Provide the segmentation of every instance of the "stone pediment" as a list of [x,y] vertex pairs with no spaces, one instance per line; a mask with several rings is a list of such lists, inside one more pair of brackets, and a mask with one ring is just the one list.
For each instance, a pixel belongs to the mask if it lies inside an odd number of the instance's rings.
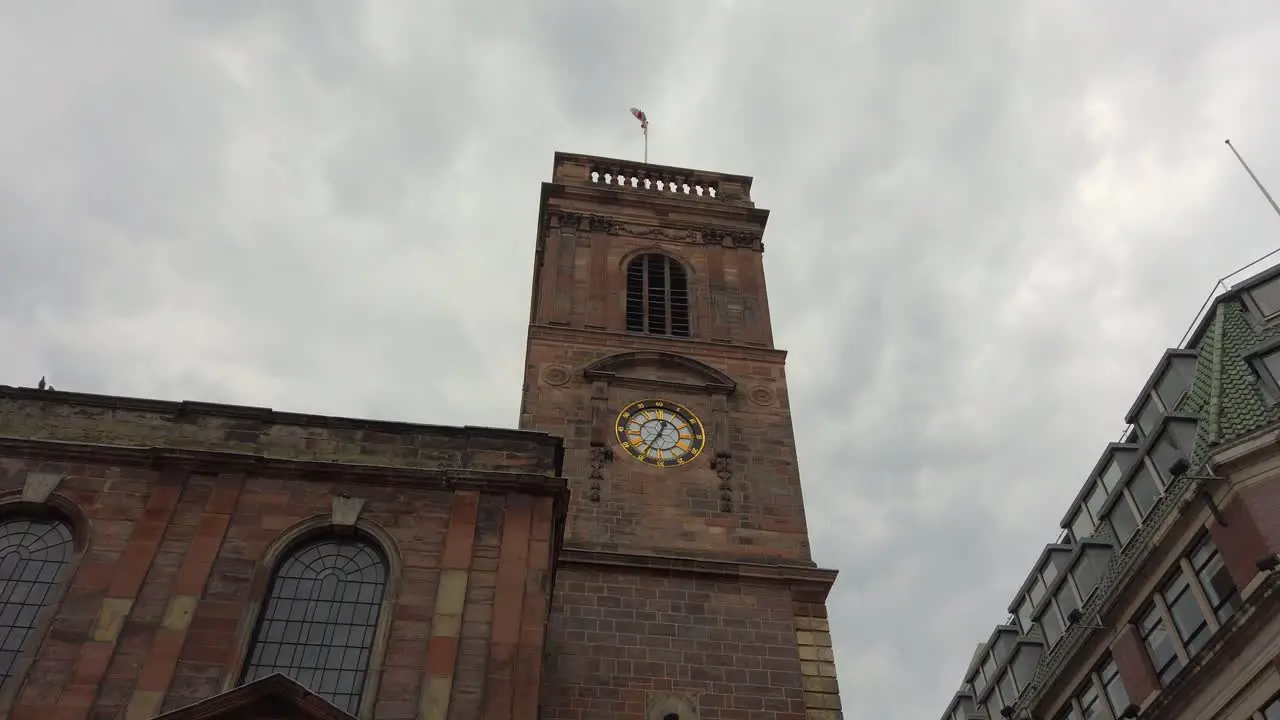
[[302,685],[280,673],[277,673],[182,708],[159,715],[154,720],[357,720],[354,716],[335,706]]
[[734,380],[726,374],[700,361],[678,354],[660,351],[634,351],[615,354],[596,360],[584,368],[583,373],[589,381],[603,381],[612,384],[652,388],[680,390],[712,394],[730,395],[737,385]]

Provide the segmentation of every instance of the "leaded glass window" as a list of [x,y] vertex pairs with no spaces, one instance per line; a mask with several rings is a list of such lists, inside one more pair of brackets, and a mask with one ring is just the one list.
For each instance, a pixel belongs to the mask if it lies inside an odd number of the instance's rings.
[[302,545],[282,560],[275,575],[254,634],[242,680],[246,683],[278,672],[288,676],[351,714],[358,713],[387,580],[387,565],[380,550],[361,538],[323,538]]
[[56,592],[73,552],[72,532],[68,524],[54,519],[10,518],[0,522],[0,684],[12,677],[21,654],[28,649],[40,611],[56,599]]

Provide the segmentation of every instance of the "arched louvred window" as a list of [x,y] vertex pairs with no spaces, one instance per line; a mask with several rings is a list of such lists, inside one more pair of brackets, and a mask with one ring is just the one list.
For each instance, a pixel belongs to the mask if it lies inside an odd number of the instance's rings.
[[284,557],[275,573],[255,631],[241,680],[244,684],[278,672],[295,680],[351,714],[358,714],[370,662],[370,656],[387,582],[387,563],[380,549],[360,537],[343,538],[326,537],[303,544]]
[[627,269],[626,308],[626,329],[631,332],[682,337],[690,336],[689,292],[686,272],[679,262],[664,254],[652,253],[638,256],[630,262]]
[[48,604],[54,601],[73,553],[72,528],[62,520],[15,517],[0,520],[0,685],[10,679],[23,652],[29,651],[36,640],[32,636],[38,617]]

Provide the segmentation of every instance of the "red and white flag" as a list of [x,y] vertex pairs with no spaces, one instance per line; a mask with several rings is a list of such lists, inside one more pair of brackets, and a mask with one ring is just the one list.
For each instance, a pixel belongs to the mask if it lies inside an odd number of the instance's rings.
[[647,117],[643,111],[637,108],[633,107],[629,110],[635,118],[640,121],[643,130],[647,131],[648,123]]

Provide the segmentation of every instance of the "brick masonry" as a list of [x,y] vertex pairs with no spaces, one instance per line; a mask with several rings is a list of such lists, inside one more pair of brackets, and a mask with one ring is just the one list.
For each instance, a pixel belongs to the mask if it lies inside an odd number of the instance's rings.
[[[574,185],[545,185],[520,431],[352,420],[192,402],[175,403],[0,387],[0,512],[46,504],[79,519],[80,549],[67,590],[26,672],[0,688],[0,718],[140,720],[206,699],[235,686],[274,560],[287,540],[326,527],[357,528],[390,548],[392,569],[361,716],[381,719],[488,720],[551,718],[834,720],[842,717],[824,601],[835,573],[814,568],[810,552],[781,350],[773,349],[760,240],[767,214],[750,204],[750,178],[701,174],[689,182],[719,183],[724,202],[587,186],[589,158],[557,155],[556,177]],[[622,280],[628,258],[655,249],[677,256],[690,271],[693,338],[640,337],[623,333]],[[614,452],[613,423],[622,406],[645,397],[670,398],[694,410],[708,428],[708,445],[694,463],[677,468],[651,468]],[[694,176],[667,167],[667,181]]]
[[700,717],[709,719],[750,718],[800,720],[806,717],[806,699],[797,647],[793,600],[786,586],[621,569],[563,568],[559,572],[548,643],[548,663],[542,707],[546,720],[589,720],[594,718],[645,719],[648,699],[654,693],[670,693],[688,698]]
[[[0,440],[0,500],[11,499],[0,510],[20,511],[24,494],[61,507],[75,506],[88,520],[85,547],[64,598],[11,702],[9,719],[147,718],[215,695],[235,684],[274,545],[295,526],[336,521],[376,526],[394,544],[396,575],[383,656],[369,716],[391,720],[407,718],[535,717],[525,697],[538,695],[543,635],[529,630],[545,617],[564,502],[564,481],[554,477],[556,448],[542,436],[512,434],[508,444],[476,432],[433,437],[429,431],[415,430],[404,444],[416,449],[408,463],[425,465],[423,448],[448,455],[440,464],[476,460],[469,486],[462,490],[425,468],[408,471],[353,469],[349,478],[284,464],[249,472],[224,472],[225,457],[190,456],[184,450],[110,449],[47,442],[93,438],[119,446],[141,438],[154,445],[217,445],[216,439],[158,437],[147,425],[164,426],[163,414],[100,413],[100,402],[81,405],[61,393],[45,393],[37,401],[0,397],[22,413],[0,413],[10,439],[18,422],[39,441]],[[368,454],[393,442],[354,430],[352,454],[363,438]],[[218,417],[198,417],[184,427],[218,428]],[[95,429],[76,420],[87,415],[104,426]],[[112,459],[94,462],[95,453]]]
[[[797,583],[788,578],[813,569],[785,376],[785,352],[773,347],[760,239],[768,213],[742,202],[678,204],[652,194],[574,185],[544,187],[520,425],[565,438],[565,471],[573,491],[548,635],[548,666],[543,685],[543,711],[547,719],[584,720],[602,717],[663,720],[670,711],[681,717],[834,720],[842,716],[824,600],[833,575]],[[640,399],[667,399],[696,412],[707,430],[706,448],[688,465],[659,469],[632,460],[614,439],[615,417],[626,405]],[[629,260],[644,252],[662,252],[684,264],[690,289],[691,336],[685,339],[625,333],[626,269]],[[586,177],[589,162],[581,167],[557,167],[557,176]],[[686,559],[663,568],[655,558]],[[771,578],[760,567],[788,569]],[[569,165],[584,161],[557,157]]]
[[167,448],[253,455],[277,459],[424,469],[453,468],[483,471],[553,473],[560,450],[560,440],[549,436],[501,429],[435,426],[302,415],[257,408],[186,402],[170,402],[65,393],[50,393],[0,386],[0,437],[47,439],[63,442]]

